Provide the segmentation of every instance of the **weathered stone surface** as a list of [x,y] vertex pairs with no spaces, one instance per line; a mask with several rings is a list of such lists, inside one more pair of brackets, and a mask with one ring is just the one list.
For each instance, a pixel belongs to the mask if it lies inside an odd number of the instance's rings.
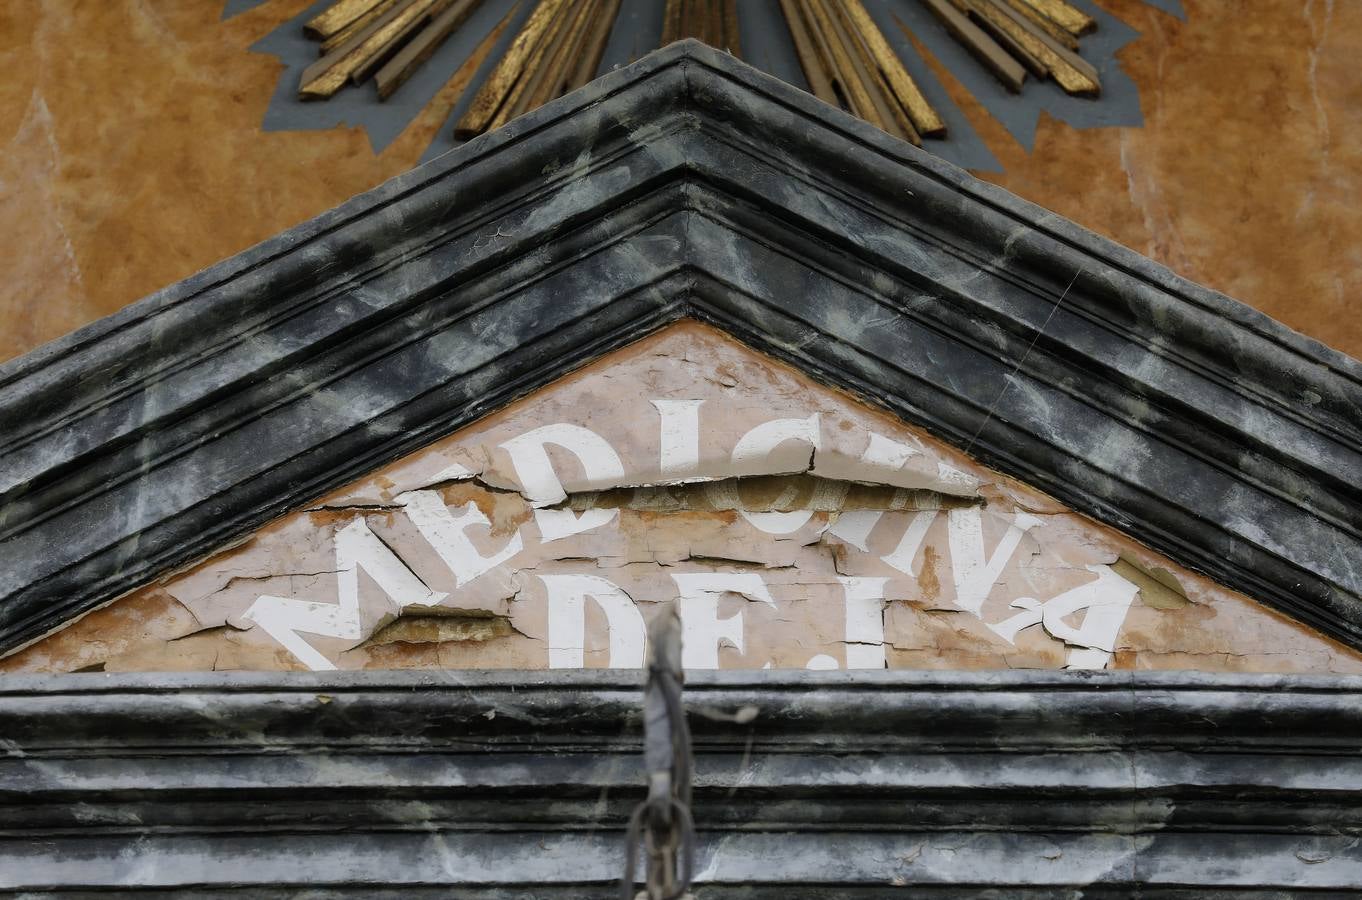
[[348,668],[511,668],[638,667],[643,661],[643,624],[662,603],[680,595],[691,668],[1181,668],[1213,671],[1362,672],[1362,656],[1198,575],[913,429],[697,323],[682,323],[633,345],[274,523],[250,539],[188,571],[149,586],[0,663],[8,671]]
[[[1362,727],[1362,678],[1138,672],[700,672],[686,681],[696,760],[697,896],[701,898],[951,898],[1255,900],[1356,897],[1362,890],[1362,762],[1356,737]],[[398,672],[13,676],[0,680],[0,891],[56,893],[134,888],[191,897],[469,897],[486,899],[618,897],[627,815],[642,796],[640,678],[636,672]]]
[[268,523],[668,323],[696,317],[824,381],[856,394],[1186,565],[1355,646],[1362,646],[1362,367],[1239,305],[918,152],[714,51],[684,42],[649,56],[332,212],[0,369],[0,648],[15,649],[140,586],[218,551]]

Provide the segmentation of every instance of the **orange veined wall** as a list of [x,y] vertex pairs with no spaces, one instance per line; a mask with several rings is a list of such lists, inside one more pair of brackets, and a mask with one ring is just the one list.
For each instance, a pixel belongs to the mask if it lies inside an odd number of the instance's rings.
[[[222,2],[176,0],[44,1],[0,4],[0,57],[7,61],[0,89],[0,237],[0,360],[18,355],[300,222],[415,165],[482,59],[480,51],[380,155],[360,128],[264,132],[260,127],[281,71],[276,57],[249,51],[252,44],[311,5],[309,0],[273,0],[221,22]],[[1184,0],[1185,22],[1136,0],[1096,0],[1142,35],[1117,53],[1123,68],[1139,86],[1144,126],[1079,130],[1042,115],[1035,147],[1028,153],[941,67],[934,70],[1006,171],[983,176],[1355,356],[1362,356],[1362,321],[1355,298],[1362,282],[1362,77],[1362,3],[1341,0]]]

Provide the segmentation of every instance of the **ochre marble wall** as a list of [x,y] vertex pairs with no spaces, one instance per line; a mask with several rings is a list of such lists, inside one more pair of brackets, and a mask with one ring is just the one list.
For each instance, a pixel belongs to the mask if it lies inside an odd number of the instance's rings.
[[[1252,305],[1292,327],[1352,355],[1362,356],[1362,159],[1362,4],[1353,0],[1183,0],[1188,20],[1183,23],[1135,0],[1097,0],[1142,34],[1117,55],[1139,87],[1145,123],[1141,128],[1076,130],[1054,120],[1042,122],[1034,150],[1027,154],[985,115],[970,116],[1006,169],[1005,176],[982,176],[1161,262],[1178,273]],[[952,83],[956,100],[975,114],[980,110]]]
[[[0,359],[15,356],[306,219],[415,165],[480,59],[477,55],[395,142],[377,156],[359,128],[314,132],[261,132],[260,127],[280,70],[274,57],[248,52],[249,45],[304,9],[310,0],[273,0],[223,23],[220,0],[11,0],[0,5],[0,225]],[[1186,23],[1135,0],[1097,0],[1143,34],[1119,54],[1140,89],[1145,125],[1139,128],[1077,130],[1051,119],[1042,120],[1035,148],[1028,154],[939,67],[941,77],[1007,171],[988,178],[1354,355],[1362,355],[1362,318],[1355,298],[1362,287],[1362,149],[1362,4],[1353,0],[1184,0]]]

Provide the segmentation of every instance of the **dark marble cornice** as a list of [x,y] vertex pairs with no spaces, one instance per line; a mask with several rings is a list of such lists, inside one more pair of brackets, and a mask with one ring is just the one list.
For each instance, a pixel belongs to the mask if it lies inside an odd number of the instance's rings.
[[[686,687],[697,761],[694,812],[700,830],[697,898],[885,897],[996,897],[1207,898],[1354,897],[1362,893],[1362,749],[1362,679],[1172,673],[726,673],[697,674]],[[623,823],[642,794],[640,673],[587,671],[543,673],[390,673],[11,676],[0,685],[0,892],[39,894],[139,888],[148,896],[319,897],[610,897],[623,863]]]
[[210,553],[280,514],[463,425],[668,322],[688,316],[704,320],[830,384],[850,390],[1180,561],[1351,644],[1362,647],[1362,366],[1237,303],[889,137],[703,45],[683,42],[656,53],[311,221],[0,368],[0,649],[12,649],[137,586]]

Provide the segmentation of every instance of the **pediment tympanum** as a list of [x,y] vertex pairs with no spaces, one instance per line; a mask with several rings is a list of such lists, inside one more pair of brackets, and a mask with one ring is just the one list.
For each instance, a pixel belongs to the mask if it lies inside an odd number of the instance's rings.
[[290,514],[204,562],[137,590],[0,662],[8,671],[274,669],[640,667],[646,623],[664,601],[678,599],[691,668],[1133,668],[1265,671],[1362,672],[1362,656],[1194,573],[850,396],[836,392],[704,325],[682,321]]

